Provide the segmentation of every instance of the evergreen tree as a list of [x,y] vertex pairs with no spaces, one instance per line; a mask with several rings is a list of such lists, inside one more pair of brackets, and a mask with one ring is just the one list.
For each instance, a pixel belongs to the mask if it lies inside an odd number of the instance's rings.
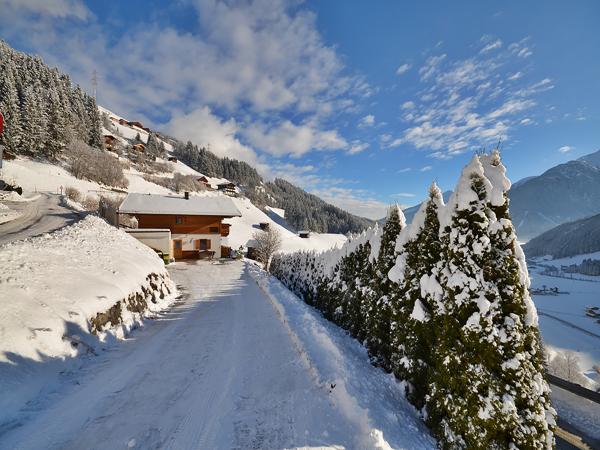
[[398,205],[394,205],[389,210],[382,231],[377,251],[372,253],[371,257],[374,258],[374,272],[370,282],[370,297],[367,304],[365,315],[367,322],[367,345],[374,361],[387,370],[391,370],[391,356],[393,352],[391,337],[392,315],[392,299],[396,294],[398,288],[396,284],[390,280],[388,274],[397,260],[396,242],[405,225],[404,214]]
[[45,148],[47,156],[52,159],[56,159],[59,157],[66,146],[67,142],[67,128],[64,119],[64,115],[61,110],[60,102],[56,91],[50,90],[48,93],[48,97],[49,109],[47,142]]
[[392,366],[395,374],[401,379],[407,381],[407,398],[419,409],[423,408],[430,381],[432,366],[431,356],[438,337],[439,317],[441,290],[438,282],[441,254],[439,211],[444,206],[441,190],[434,183],[430,186],[428,200],[422,203],[411,224],[398,241],[398,245],[402,250],[393,269],[390,273],[390,278],[400,284],[392,299],[394,322],[391,343],[395,352],[392,359]]
[[[503,211],[508,203],[498,200],[498,188],[485,177],[480,159],[476,156],[464,170],[441,222],[443,229],[442,237],[443,269],[440,274],[443,307],[439,312],[439,337],[433,350],[430,392],[426,399],[428,420],[444,449],[479,449],[502,448],[543,449],[553,447],[552,410],[546,401],[547,387],[536,360],[542,355],[535,338],[535,326],[530,316],[535,309],[527,305],[525,279],[518,261],[515,240],[502,242],[494,234],[502,229],[500,236],[507,237],[505,230],[513,228],[507,216],[499,221],[492,207]],[[533,370],[525,371],[532,377],[523,390],[523,380],[518,375],[523,364]],[[507,341],[509,346],[517,344],[512,352],[505,348]],[[521,335],[530,330],[529,338]],[[527,322],[531,330],[525,329]]]
[[510,183],[505,176],[505,168],[501,161],[499,151],[495,151],[481,158],[485,176],[491,181],[489,208],[494,221],[490,228],[490,251],[484,265],[484,277],[493,281],[497,289],[489,311],[492,322],[492,333],[485,341],[490,352],[495,351],[498,358],[487,358],[483,363],[492,376],[488,382],[494,386],[490,389],[502,401],[492,418],[500,436],[519,449],[532,449],[551,448],[554,442],[555,414],[549,399],[549,388],[544,375],[544,360],[535,307],[529,295],[529,280],[524,255],[517,240],[509,212],[509,201],[507,195]]
[[5,128],[4,132],[0,137],[1,142],[9,150],[13,152],[17,152],[21,145],[23,139],[22,132],[19,97],[14,75],[15,70],[11,60],[6,60],[0,68],[0,110],[3,114],[5,122]]
[[42,155],[47,139],[47,119],[45,107],[41,95],[41,87],[39,81],[25,89],[23,97],[22,115],[23,131],[23,138],[20,147],[23,152],[38,156]]
[[[84,97],[86,115],[87,117],[87,137],[86,142],[91,146],[97,148],[102,148],[101,117],[94,98],[86,94]],[[60,98],[57,99],[60,105]]]

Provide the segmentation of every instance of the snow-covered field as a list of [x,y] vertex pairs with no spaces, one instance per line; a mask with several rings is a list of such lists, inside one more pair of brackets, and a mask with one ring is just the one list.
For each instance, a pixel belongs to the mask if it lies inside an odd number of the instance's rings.
[[[109,322],[98,335],[91,335],[91,321],[135,292],[148,301],[147,312],[154,312],[165,308],[173,299],[175,289],[162,262],[153,251],[128,235],[110,226],[100,219],[90,216],[75,224],[52,233],[0,246],[0,384],[2,391],[0,398],[0,419],[25,398],[22,389],[30,391],[45,381],[36,368],[52,360],[61,360],[102,347],[115,338],[122,338],[132,328],[140,324],[144,313],[132,313],[123,303],[120,313],[121,324]],[[150,289],[151,281],[147,278],[151,273],[160,277],[151,282],[157,286],[155,304],[142,289]],[[167,286],[173,294],[166,292]]]
[[[573,280],[542,275],[533,270],[530,274],[532,282],[532,288],[551,287],[558,287],[560,292],[568,292],[568,294],[550,295],[536,295],[532,296],[538,310],[541,334],[545,344],[554,350],[563,351],[567,350],[576,352],[579,356],[582,370],[592,377],[596,371],[591,370],[594,365],[600,365],[600,324],[593,318],[586,316],[585,306],[600,306],[600,283],[588,281]],[[558,321],[556,317],[564,321]]]

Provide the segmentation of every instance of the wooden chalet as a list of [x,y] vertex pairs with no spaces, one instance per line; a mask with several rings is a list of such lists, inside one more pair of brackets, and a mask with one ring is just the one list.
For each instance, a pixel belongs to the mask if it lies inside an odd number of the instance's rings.
[[297,231],[300,238],[309,238],[310,236],[310,231],[306,230]]
[[217,185],[217,189],[227,195],[232,196],[237,196],[237,192],[235,183],[230,182],[225,182],[227,183],[222,183]]
[[178,161],[178,159],[174,156],[169,156],[168,159],[169,162],[177,163]]
[[[229,256],[230,249],[225,238],[230,234],[230,224],[223,223],[223,219],[242,216],[232,200],[221,196],[191,196],[186,192],[184,196],[173,196],[131,193],[125,199],[117,211],[119,216],[134,216],[137,221],[138,230],[131,230],[132,235],[156,250],[165,253],[165,249],[169,249],[169,257],[176,259],[193,259]],[[145,239],[144,229],[152,233],[152,241]],[[157,243],[158,236],[162,231],[161,244]],[[121,219],[119,223],[125,222]]]
[[135,150],[139,152],[144,152],[145,150],[145,145],[142,143],[137,143],[133,145],[132,144],[132,149]]

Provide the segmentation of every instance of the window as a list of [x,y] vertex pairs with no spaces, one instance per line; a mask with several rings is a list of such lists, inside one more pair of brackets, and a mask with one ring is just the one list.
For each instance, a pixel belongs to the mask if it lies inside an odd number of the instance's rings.
[[209,239],[200,239],[199,242],[199,250],[203,251],[208,250],[210,250],[211,247],[211,243]]
[[219,227],[209,227],[209,232],[212,233],[219,233]]
[[175,220],[176,224],[183,224],[183,217],[181,216],[176,216]]

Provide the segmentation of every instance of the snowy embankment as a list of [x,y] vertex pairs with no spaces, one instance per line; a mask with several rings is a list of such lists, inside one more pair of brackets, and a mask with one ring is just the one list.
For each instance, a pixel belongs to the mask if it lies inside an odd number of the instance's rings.
[[366,349],[345,331],[323,318],[319,312],[303,302],[274,277],[270,277],[253,264],[249,270],[259,286],[270,300],[285,326],[302,360],[317,383],[330,391],[331,398],[334,404],[356,428],[357,434],[365,440],[356,448],[373,448],[380,449],[403,448],[417,449],[437,447],[415,409],[405,400],[404,385],[382,370],[371,365]]
[[[76,224],[53,233],[0,246],[0,380],[4,393],[35,388],[36,381],[23,379],[33,377],[41,368],[34,369],[39,363],[48,366],[84,353],[94,352],[116,338],[122,338],[147,315],[165,308],[174,298],[175,288],[163,263],[152,250],[126,234],[110,226],[97,217],[90,216]],[[23,394],[0,396],[0,411],[7,412],[23,399]]]

